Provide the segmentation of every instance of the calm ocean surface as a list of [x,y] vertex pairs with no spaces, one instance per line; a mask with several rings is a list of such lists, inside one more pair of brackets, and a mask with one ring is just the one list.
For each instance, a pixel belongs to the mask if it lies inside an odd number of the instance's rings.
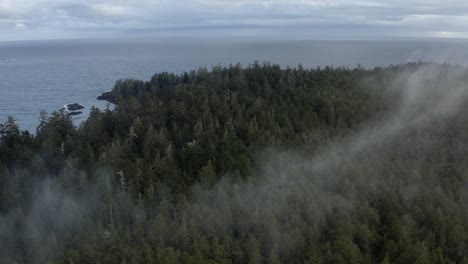
[[239,63],[246,65],[255,61],[269,61],[283,65],[295,66],[300,63],[306,67],[327,66],[325,65],[354,67],[360,64],[364,67],[382,66],[420,60],[465,64],[468,60],[468,43],[460,41],[358,41],[303,41],[293,40],[289,41],[267,40],[199,40],[179,39],[177,40],[106,40],[7,42],[0,42],[0,122],[4,123],[9,115],[14,116],[23,131],[27,129],[34,132],[38,123],[39,111],[44,110],[50,112],[61,109],[65,104],[76,102],[86,106],[84,113],[74,121],[77,125],[86,118],[88,109],[93,105],[105,110],[106,103],[97,101],[96,97],[103,92],[111,90],[116,80],[124,78],[134,78],[148,80],[156,72],[166,71],[179,73],[203,66],[224,65]]

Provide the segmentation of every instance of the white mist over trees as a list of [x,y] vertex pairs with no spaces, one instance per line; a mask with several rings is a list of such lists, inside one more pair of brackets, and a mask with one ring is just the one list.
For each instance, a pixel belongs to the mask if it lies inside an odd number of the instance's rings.
[[467,117],[468,71],[465,67],[438,64],[416,63],[369,70],[336,68],[306,69],[302,67],[282,69],[276,65],[256,63],[245,68],[239,66],[221,67],[182,74],[158,73],[150,81],[120,80],[112,92],[119,98],[115,111],[92,109],[89,119],[78,128],[74,128],[68,116],[60,112],[42,116],[42,121],[35,136],[19,130],[12,119],[2,125],[0,151],[2,164],[0,202],[0,254],[4,263],[306,263],[462,263],[467,261],[468,225],[467,191],[468,159]]

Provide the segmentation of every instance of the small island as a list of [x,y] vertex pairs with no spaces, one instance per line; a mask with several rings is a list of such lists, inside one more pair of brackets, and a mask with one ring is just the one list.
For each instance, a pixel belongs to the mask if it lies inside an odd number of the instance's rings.
[[68,104],[64,105],[64,110],[65,110],[67,115],[70,116],[74,116],[79,115],[83,113],[82,111],[77,111],[85,108],[84,106],[78,103],[70,103],[72,104]]
[[65,108],[69,111],[75,111],[79,110],[84,109],[84,106],[81,105],[77,103],[71,103],[73,104],[69,104],[65,105]]

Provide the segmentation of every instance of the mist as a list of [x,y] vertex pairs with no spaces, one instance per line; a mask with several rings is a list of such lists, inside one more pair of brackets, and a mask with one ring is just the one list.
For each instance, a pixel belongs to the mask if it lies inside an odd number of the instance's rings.
[[[413,165],[412,174],[406,179],[399,179],[390,172],[385,172],[386,168],[382,167],[381,160],[387,158],[392,159],[404,157],[396,157],[391,151],[398,148],[405,152],[422,155],[418,159],[428,158],[442,135],[438,133],[431,133],[424,135],[425,131],[436,126],[442,131],[451,125],[451,118],[464,114],[463,104],[467,103],[468,89],[467,85],[468,73],[466,68],[445,68],[430,64],[397,74],[386,87],[375,87],[383,94],[397,94],[397,101],[392,102],[392,109],[381,119],[362,126],[361,130],[349,136],[337,139],[311,158],[298,151],[266,151],[268,157],[262,166],[260,176],[248,183],[232,184],[227,181],[221,181],[212,189],[207,191],[199,187],[194,190],[194,204],[189,212],[195,220],[194,225],[201,225],[208,230],[218,227],[222,229],[234,226],[240,232],[247,232],[251,226],[262,225],[273,226],[272,236],[274,236],[272,243],[282,247],[293,247],[297,245],[281,243],[296,230],[281,230],[281,226],[273,223],[271,217],[288,221],[288,215],[299,207],[305,214],[302,224],[322,224],[326,213],[355,210],[362,200],[386,189],[394,187],[395,181],[404,180],[399,195],[410,199],[423,192],[418,186],[429,177],[422,172],[416,159]],[[368,85],[372,85],[374,80],[362,80]],[[364,189],[365,193],[357,193],[356,189]],[[359,174],[354,174],[358,167],[362,170]],[[424,148],[424,152],[412,153]],[[464,189],[468,190],[465,182]],[[415,139],[412,134],[418,135]],[[437,182],[434,187],[441,184]]]

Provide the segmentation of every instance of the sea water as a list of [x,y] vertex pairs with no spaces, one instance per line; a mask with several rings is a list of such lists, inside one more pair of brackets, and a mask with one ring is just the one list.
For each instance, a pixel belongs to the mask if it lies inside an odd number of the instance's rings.
[[0,123],[6,122],[8,116],[13,116],[22,129],[34,132],[38,124],[39,113],[42,109],[49,113],[62,109],[64,105],[75,102],[84,106],[83,114],[73,117],[75,125],[79,125],[87,116],[92,105],[104,109],[109,105],[105,102],[96,100],[97,95],[112,89],[116,80],[128,78],[148,80],[154,73],[163,71],[179,73],[199,68],[240,63],[245,66],[256,61],[266,61],[292,67],[301,64],[305,67],[329,66],[362,67],[374,67],[423,60],[464,64],[468,56],[468,44],[463,41],[423,40],[381,40],[377,41],[299,40],[223,39],[131,39],[31,41],[13,42],[0,42]]

